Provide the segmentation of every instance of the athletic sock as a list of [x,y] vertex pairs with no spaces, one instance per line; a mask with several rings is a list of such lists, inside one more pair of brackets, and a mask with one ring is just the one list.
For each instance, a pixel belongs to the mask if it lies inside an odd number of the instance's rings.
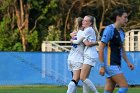
[[84,80],[83,83],[85,83],[93,92],[98,93],[98,92],[96,88],[92,82],[88,79]]
[[117,93],[127,93],[128,90],[129,89],[124,87],[123,89],[122,87],[120,88],[119,89]]
[[88,86],[84,83],[83,84],[83,93],[88,93],[89,91],[89,90]]
[[76,93],[77,86],[76,85],[72,80],[68,85],[68,88],[67,93]]

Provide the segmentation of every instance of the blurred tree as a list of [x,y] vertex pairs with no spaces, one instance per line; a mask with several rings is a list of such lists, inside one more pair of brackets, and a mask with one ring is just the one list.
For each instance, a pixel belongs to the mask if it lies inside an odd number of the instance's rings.
[[[8,23],[6,24],[7,25],[7,28],[5,29],[3,26],[1,26],[1,28],[5,34],[7,34],[6,29],[8,29],[9,30],[9,33],[14,34],[15,33],[14,30],[19,31],[17,40],[19,41],[21,40],[22,44],[20,44],[17,42],[17,45],[16,42],[14,42],[16,46],[11,45],[11,47],[15,47],[12,49],[11,50],[16,49],[16,47],[22,45],[23,48],[18,48],[18,49],[22,49],[20,51],[35,51],[40,50],[41,45],[43,39],[45,39],[45,36],[47,34],[47,29],[49,28],[49,25],[54,25],[54,23],[56,22],[57,19],[56,18],[57,15],[54,15],[56,13],[56,11],[53,11],[53,9],[56,9],[57,6],[57,4],[56,4],[56,0],[8,0],[0,1],[0,12],[1,12],[1,15],[0,15],[1,19],[4,19],[4,20],[0,20],[1,21],[1,25],[3,25],[5,22],[6,21],[6,18],[9,18]],[[1,37],[2,39],[6,39],[6,36],[7,36],[7,39],[9,39],[10,37],[9,37],[6,35],[5,37]],[[5,45],[7,42],[5,42]],[[4,49],[7,49],[3,47]]]
[[128,31],[132,29],[140,29],[140,0],[128,0],[130,5],[131,5],[131,10],[130,8],[131,12],[130,10],[129,20],[127,24],[124,28],[127,32]]
[[13,9],[14,7],[10,5],[14,2],[10,2],[13,0],[9,0],[3,1],[4,0],[0,1],[0,15],[1,13],[0,18],[0,35],[1,33],[0,40],[0,50],[3,51],[12,51],[10,50],[17,51],[21,51],[22,49],[22,45],[21,47],[22,43],[21,45],[19,37],[18,35],[19,33],[16,27],[15,26],[15,17]]
[[127,31],[131,29],[136,29],[140,28],[140,0],[0,0],[0,35],[1,33],[0,42],[0,50],[30,51],[40,51],[41,49],[41,44],[43,40],[69,40],[70,37],[69,34],[72,30],[73,32],[73,22],[75,18],[80,16],[83,17],[86,15],[91,15],[95,17],[97,21],[97,26],[100,32],[105,25],[111,24],[111,20],[110,16],[112,15],[112,10],[119,7],[128,9],[130,13],[128,25],[127,25],[123,28]]

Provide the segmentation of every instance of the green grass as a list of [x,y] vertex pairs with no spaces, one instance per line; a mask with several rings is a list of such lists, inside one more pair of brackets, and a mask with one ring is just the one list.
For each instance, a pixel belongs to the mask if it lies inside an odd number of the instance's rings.
[[[40,85],[35,85],[31,86],[32,85],[28,86],[0,86],[0,93],[66,93],[67,87],[63,86],[54,86]],[[140,88],[139,87],[135,87],[133,88],[129,88],[129,89],[128,93],[140,93]],[[77,93],[82,93],[82,87],[78,87]],[[103,88],[98,88],[98,91],[101,93],[103,93]],[[115,93],[116,93],[117,89],[117,87],[114,92]],[[91,90],[90,93],[92,93]]]

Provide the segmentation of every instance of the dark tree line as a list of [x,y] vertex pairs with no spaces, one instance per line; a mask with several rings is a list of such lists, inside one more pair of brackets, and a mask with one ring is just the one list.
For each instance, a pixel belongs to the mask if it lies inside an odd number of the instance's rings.
[[127,31],[131,29],[140,29],[140,0],[0,0],[0,35],[1,33],[0,40],[0,50],[3,51],[40,51],[41,49],[41,44],[43,40],[68,40],[70,39],[69,34],[73,29],[73,22],[75,18],[80,16],[83,17],[86,15],[91,15],[95,17],[97,21],[97,25],[98,31],[101,31],[106,25],[111,23],[111,19],[110,17],[112,13],[112,10],[116,8],[124,8],[128,10],[129,10],[129,20],[128,25],[124,27],[125,31]]

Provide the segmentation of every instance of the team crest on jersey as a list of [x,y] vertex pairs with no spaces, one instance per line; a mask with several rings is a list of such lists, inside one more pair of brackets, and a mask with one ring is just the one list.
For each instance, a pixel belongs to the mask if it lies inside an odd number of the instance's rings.
[[103,38],[106,38],[106,35],[103,35]]

